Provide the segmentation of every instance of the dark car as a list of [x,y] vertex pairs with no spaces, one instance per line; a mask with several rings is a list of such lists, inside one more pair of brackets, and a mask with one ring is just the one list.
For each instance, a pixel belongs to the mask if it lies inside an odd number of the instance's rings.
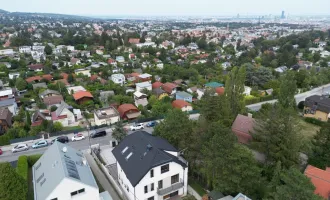
[[91,133],[90,137],[93,138],[99,137],[106,136],[106,131],[101,131],[99,132],[95,132]]
[[150,121],[152,122],[148,122],[146,126],[149,127],[153,127],[157,125],[158,123],[155,121]]
[[52,144],[56,141],[63,143],[68,143],[69,142],[69,138],[66,136],[60,136],[56,138],[51,141],[51,145]]

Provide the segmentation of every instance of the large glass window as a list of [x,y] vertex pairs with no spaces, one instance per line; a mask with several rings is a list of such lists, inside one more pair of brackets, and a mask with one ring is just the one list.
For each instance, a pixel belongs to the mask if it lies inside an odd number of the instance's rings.
[[171,184],[173,184],[179,182],[179,174],[178,174],[171,176]]

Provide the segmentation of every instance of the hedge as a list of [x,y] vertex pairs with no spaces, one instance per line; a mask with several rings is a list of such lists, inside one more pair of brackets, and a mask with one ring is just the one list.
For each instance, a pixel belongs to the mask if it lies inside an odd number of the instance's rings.
[[42,155],[40,154],[36,154],[34,155],[28,156],[28,163],[31,168],[39,159]]
[[0,137],[0,146],[10,145],[8,144],[10,144],[10,140],[11,138],[7,135],[6,134],[1,136]]
[[28,167],[29,169],[28,161],[28,157],[24,155],[23,155],[18,158],[18,159],[16,171],[23,179],[27,181],[28,179]]
[[307,117],[303,119],[305,120],[305,121],[312,124],[319,126],[323,126],[327,124],[327,122],[324,122],[314,118]]

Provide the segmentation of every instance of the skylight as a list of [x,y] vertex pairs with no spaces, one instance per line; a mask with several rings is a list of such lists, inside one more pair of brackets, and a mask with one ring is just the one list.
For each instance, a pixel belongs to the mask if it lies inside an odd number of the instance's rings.
[[127,160],[131,157],[133,153],[131,151],[127,157],[126,156],[126,160]]
[[128,147],[127,145],[122,151],[121,153],[123,154],[127,151]]

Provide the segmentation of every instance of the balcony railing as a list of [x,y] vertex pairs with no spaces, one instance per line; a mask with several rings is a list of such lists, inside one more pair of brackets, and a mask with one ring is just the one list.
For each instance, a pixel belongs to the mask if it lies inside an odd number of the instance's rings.
[[160,195],[164,195],[176,190],[177,190],[183,187],[184,185],[184,183],[182,179],[180,179],[180,181],[171,185],[170,187],[164,188],[161,189],[157,188],[157,194]]

